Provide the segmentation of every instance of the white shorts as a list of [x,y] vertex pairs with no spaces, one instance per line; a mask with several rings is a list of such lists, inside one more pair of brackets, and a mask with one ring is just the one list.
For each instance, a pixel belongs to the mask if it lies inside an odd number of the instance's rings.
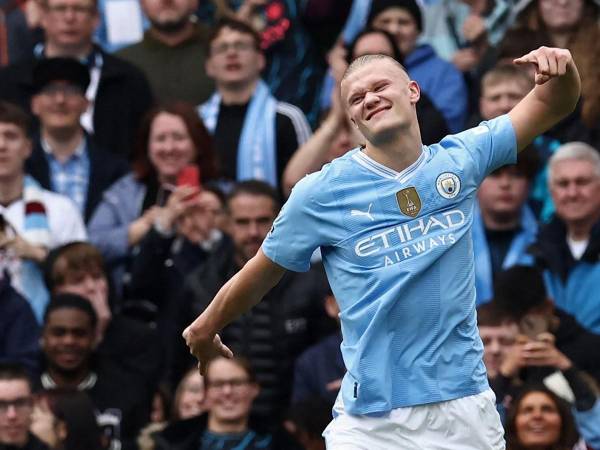
[[504,431],[495,404],[495,394],[489,389],[482,393],[449,401],[410,407],[397,408],[382,416],[356,416],[345,413],[340,394],[334,406],[334,410],[337,415],[324,431],[323,435],[328,450],[430,450],[505,450]]

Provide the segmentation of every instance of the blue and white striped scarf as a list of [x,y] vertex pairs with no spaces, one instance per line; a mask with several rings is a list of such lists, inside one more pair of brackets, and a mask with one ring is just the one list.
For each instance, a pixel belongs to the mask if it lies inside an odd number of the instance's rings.
[[[276,160],[276,145],[275,134],[277,102],[270,92],[268,87],[263,81],[259,80],[247,110],[238,146],[237,157],[237,181],[255,179],[264,181],[275,187],[278,186]],[[206,127],[210,133],[214,134],[217,123],[221,101],[221,96],[216,91],[209,100],[197,108],[198,113],[203,120]]]

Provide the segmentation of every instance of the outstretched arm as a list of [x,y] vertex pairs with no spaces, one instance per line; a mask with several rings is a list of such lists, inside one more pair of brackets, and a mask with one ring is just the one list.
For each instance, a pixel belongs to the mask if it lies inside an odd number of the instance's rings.
[[234,276],[221,288],[213,300],[202,314],[190,325],[186,329],[183,334],[190,351],[199,361],[200,372],[204,375],[207,361],[219,355],[231,357],[233,352],[221,342],[217,332],[260,301],[265,294],[279,282],[285,272],[283,267],[273,262],[260,251]]
[[519,151],[526,147],[535,137],[543,133],[569,114],[574,110],[580,95],[581,86],[579,75],[570,52],[565,49],[541,47],[540,48],[514,60],[515,64],[522,65],[534,64],[535,68],[535,88],[520,102],[513,109],[509,114],[517,137],[517,144]]

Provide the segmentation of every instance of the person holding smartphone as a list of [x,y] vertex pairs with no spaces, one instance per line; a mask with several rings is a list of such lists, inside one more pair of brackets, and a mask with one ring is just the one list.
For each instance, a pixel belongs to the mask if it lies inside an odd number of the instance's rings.
[[574,413],[582,434],[590,443],[597,442],[599,434],[597,425],[600,421],[600,403],[585,372],[597,381],[600,373],[600,336],[588,332],[568,314],[556,309],[547,296],[541,273],[534,267],[517,265],[498,273],[495,283],[495,295],[493,301],[480,306],[477,311],[478,325],[484,346],[484,356],[490,384],[496,395],[498,411],[503,413],[508,409],[523,383],[545,383],[559,395],[568,397],[574,409]]
[[155,310],[155,318],[159,334],[164,337],[168,337],[170,342],[178,337],[180,330],[175,329],[174,323],[178,305],[169,299],[178,298],[184,282],[185,276],[206,261],[210,254],[222,251],[226,244],[221,231],[217,226],[218,216],[223,211],[224,195],[216,188],[209,186],[201,188],[198,182],[196,170],[192,170],[188,175],[180,177],[178,184],[170,194],[164,207],[157,208],[153,225],[138,244],[130,265],[128,292],[128,298],[150,302]]
[[[182,171],[191,164],[196,165],[204,180],[210,180],[216,176],[215,161],[210,137],[202,123],[191,106],[183,103],[174,103],[153,108],[143,120],[133,162],[133,171],[116,182],[105,193],[101,202],[92,216],[88,228],[92,243],[99,248],[112,272],[113,280],[118,293],[122,292],[125,276],[133,255],[133,251],[153,227],[159,216],[166,218],[172,211],[176,218],[194,205],[194,200],[179,202],[180,196],[185,197],[200,190],[192,186],[177,188],[177,181]],[[176,194],[169,204],[169,196]]]

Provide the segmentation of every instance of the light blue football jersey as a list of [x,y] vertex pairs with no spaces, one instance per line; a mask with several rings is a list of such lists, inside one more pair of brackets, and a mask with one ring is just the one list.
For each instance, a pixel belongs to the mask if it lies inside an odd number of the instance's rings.
[[502,116],[472,129],[445,138],[438,144],[424,148],[417,161],[399,173],[372,160],[359,149],[353,150],[298,182],[261,247],[266,256],[287,269],[298,271],[308,270],[312,253],[320,247],[328,278],[339,305],[343,340],[341,348],[347,370],[341,390],[345,410],[352,414],[383,413],[395,408],[445,401],[479,393],[488,388],[486,371],[482,361],[483,347],[476,327],[473,247],[470,230],[477,188],[485,177],[496,168],[516,161],[516,136],[508,116]]

